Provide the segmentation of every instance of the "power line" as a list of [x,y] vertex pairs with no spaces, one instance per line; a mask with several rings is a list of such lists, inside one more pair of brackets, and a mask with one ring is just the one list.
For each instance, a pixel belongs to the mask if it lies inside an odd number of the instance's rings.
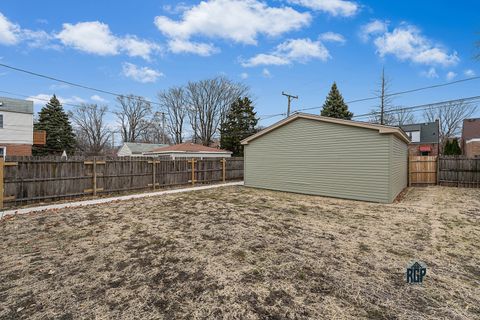
[[[434,103],[417,105],[409,107],[389,109],[383,112],[386,113],[391,113],[401,111],[407,111],[419,109],[415,111],[419,111],[424,110],[430,108],[437,108],[449,104],[458,103],[462,103],[469,104],[477,101],[475,100],[480,100],[480,96],[472,96],[474,97],[469,97],[456,99],[437,102]],[[372,112],[368,113],[354,116],[351,118],[361,118],[373,115],[380,114],[380,112]]]
[[[406,111],[415,110],[415,112],[424,110],[430,108],[438,108],[443,106],[447,104],[459,103],[463,103],[470,104],[476,102],[480,102],[480,96],[474,96],[470,97],[460,98],[457,99],[441,101],[433,103],[417,105],[408,107],[390,109],[383,112],[386,113],[392,113],[402,111]],[[380,112],[372,112],[358,115],[355,115],[351,118],[362,118],[374,115],[380,114]],[[267,115],[263,117],[265,118],[260,118],[260,120],[264,120],[279,116],[284,116],[286,113],[280,113],[278,114]],[[304,110],[303,108],[299,110]]]
[[[42,98],[16,93],[0,90],[0,93],[8,94],[14,96],[25,98],[33,99],[43,101],[48,102],[51,100]],[[61,104],[67,106],[75,107],[79,107],[81,106],[76,104],[66,103],[62,102]]]
[[[84,85],[65,80],[31,71],[8,65],[1,63],[0,62],[0,66],[6,68],[16,71],[43,78],[62,83],[81,88],[93,91],[110,95],[115,96],[121,98],[127,97],[127,95],[117,93]],[[161,106],[159,103],[155,102],[149,101],[145,99],[134,96],[133,98],[137,100],[141,100],[151,104],[155,104]]]
[[[388,94],[385,94],[384,97],[388,97],[400,95],[410,93],[426,90],[436,88],[447,86],[459,83],[480,79],[480,76],[476,76],[474,77],[466,78],[440,84],[433,85],[406,90],[392,93]],[[344,102],[348,104],[349,104],[366,101],[374,100],[379,99],[378,95],[377,97],[372,97],[356,99],[348,101]],[[294,112],[310,110],[319,109],[322,107],[308,107],[310,108],[306,108],[295,110]]]

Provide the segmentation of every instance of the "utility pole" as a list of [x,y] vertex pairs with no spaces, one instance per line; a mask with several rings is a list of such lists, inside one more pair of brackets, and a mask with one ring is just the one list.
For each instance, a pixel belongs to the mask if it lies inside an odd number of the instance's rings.
[[163,111],[162,114],[162,143],[165,144],[166,144],[166,140],[165,127],[165,121],[166,121],[165,117],[165,113]]
[[291,95],[286,93],[282,91],[282,95],[286,96],[288,98],[288,102],[287,117],[290,116],[291,106],[291,99],[298,99],[298,96]]

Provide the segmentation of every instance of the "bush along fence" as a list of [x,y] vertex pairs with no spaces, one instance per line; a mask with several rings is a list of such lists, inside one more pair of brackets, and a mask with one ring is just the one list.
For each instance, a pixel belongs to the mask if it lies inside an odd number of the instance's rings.
[[103,194],[151,190],[188,185],[216,183],[243,179],[243,158],[224,158],[167,160],[156,158],[142,158],[72,157],[65,161],[59,157],[9,157],[0,160],[0,208],[7,207],[15,207],[32,203],[51,201],[88,196],[95,196]]

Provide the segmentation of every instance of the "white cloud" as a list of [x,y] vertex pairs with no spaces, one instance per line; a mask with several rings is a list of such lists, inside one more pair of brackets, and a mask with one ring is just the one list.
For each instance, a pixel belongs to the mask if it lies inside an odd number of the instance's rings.
[[[41,107],[45,106],[52,97],[52,95],[50,94],[41,93],[36,95],[28,97],[26,100],[28,100],[33,101],[35,106],[40,107]],[[78,104],[86,103],[86,100],[77,96],[73,96],[68,98],[66,98],[56,95],[57,99],[63,104],[80,105]]]
[[54,47],[48,44],[52,39],[51,35],[46,32],[42,30],[34,31],[35,30],[25,29],[21,28],[18,24],[13,23],[6,17],[0,12],[0,44],[9,45],[13,45],[17,44],[21,42],[27,42],[28,46],[33,47]]
[[92,95],[90,98],[90,100],[101,103],[106,103],[109,101],[105,99],[98,95]]
[[271,78],[272,76],[270,72],[267,68],[264,68],[262,71],[262,76],[266,78]]
[[343,35],[333,32],[325,32],[319,36],[319,39],[324,41],[327,42],[337,42],[341,44],[343,44],[347,41],[346,40]]
[[15,44],[20,41],[19,40],[21,30],[19,26],[18,25],[11,22],[1,13],[0,14],[0,43],[6,45],[11,45]]
[[81,22],[74,24],[65,23],[61,32],[56,34],[56,38],[60,40],[63,44],[85,52],[104,56],[109,55],[116,55],[123,51],[130,56],[137,56],[145,59],[149,59],[152,53],[161,49],[157,44],[144,40],[138,39],[137,37],[128,35],[124,37],[118,37],[113,34],[108,25],[97,21],[91,21],[89,22]]
[[210,44],[204,43],[194,42],[187,40],[177,39],[173,39],[168,41],[168,46],[170,51],[174,53],[191,53],[196,54],[202,56],[209,56],[219,51],[220,50]]
[[468,69],[464,71],[464,75],[468,77],[474,77],[476,75],[475,71],[471,69]]
[[244,80],[248,78],[249,77],[248,73],[244,72],[240,74],[240,78]]
[[330,14],[334,16],[344,16],[346,17],[355,15],[359,10],[359,5],[353,1],[339,0],[289,0],[288,2],[306,7],[307,8],[314,10],[322,11]]
[[376,20],[374,20],[369,23],[361,27],[360,33],[360,37],[366,42],[369,38],[370,36],[379,34],[387,32],[388,26],[388,22],[384,21]]
[[212,38],[219,38],[245,44],[256,44],[258,35],[277,36],[290,31],[299,29],[309,24],[312,16],[308,13],[301,13],[289,7],[269,7],[266,3],[255,0],[208,0],[201,2],[197,5],[189,8],[183,12],[181,20],[176,21],[164,16],[157,16],[155,19],[155,24],[162,33],[171,39],[186,41],[195,36],[204,36]]
[[328,50],[325,47],[320,41],[313,41],[307,38],[303,39],[290,39],[278,45],[272,53],[268,54],[259,54],[241,63],[245,67],[252,67],[262,65],[286,65],[295,62],[305,63],[312,59],[317,59],[325,61],[330,57]]
[[449,81],[454,79],[457,75],[455,72],[451,71],[449,71],[446,75],[446,79],[449,80]]
[[427,78],[432,79],[437,78],[439,77],[437,73],[435,68],[433,67],[432,67],[426,71],[421,72],[421,75]]
[[376,28],[364,26],[365,30],[370,30],[370,32],[364,32],[364,34],[372,35],[375,34],[373,41],[380,56],[392,55],[402,61],[410,61],[414,63],[426,65],[436,65],[447,66],[456,65],[460,60],[456,52],[450,53],[440,45],[434,43],[430,40],[421,34],[420,30],[414,26],[403,23],[399,27],[395,28],[390,32],[386,30],[380,34],[380,25]]
[[124,63],[122,69],[123,74],[128,77],[138,82],[145,83],[149,83],[154,82],[160,77],[164,74],[156,70],[145,67],[139,67],[134,64],[130,63]]

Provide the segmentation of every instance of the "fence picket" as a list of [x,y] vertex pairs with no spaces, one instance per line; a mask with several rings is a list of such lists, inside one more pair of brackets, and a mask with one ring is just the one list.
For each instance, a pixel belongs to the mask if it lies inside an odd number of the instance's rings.
[[[4,175],[3,183],[4,193],[0,191],[1,195],[5,195],[4,202],[0,201],[0,206],[4,204],[9,207],[44,201],[51,201],[95,194],[104,194],[138,190],[186,185],[194,183],[211,183],[222,182],[224,175],[226,181],[243,179],[243,158],[227,158],[224,165],[219,158],[203,159],[196,159],[192,166],[192,159],[180,159],[174,160],[128,157],[124,158],[104,157],[87,158],[79,157],[72,157],[67,160],[57,157],[7,157],[6,162],[16,161],[14,166],[2,166]],[[221,173],[225,165],[225,174]]]

